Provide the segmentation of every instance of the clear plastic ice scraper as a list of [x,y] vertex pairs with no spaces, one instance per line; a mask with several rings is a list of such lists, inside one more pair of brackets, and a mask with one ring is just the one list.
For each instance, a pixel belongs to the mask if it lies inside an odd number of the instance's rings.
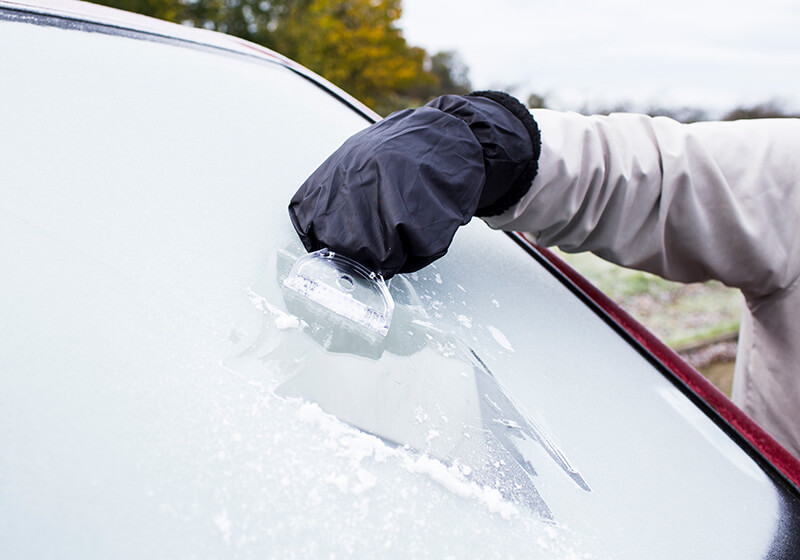
[[352,331],[374,342],[380,342],[388,334],[394,308],[394,303],[383,277],[353,260],[325,248],[298,258],[283,284],[287,305],[302,311],[298,315],[308,321],[323,322]]

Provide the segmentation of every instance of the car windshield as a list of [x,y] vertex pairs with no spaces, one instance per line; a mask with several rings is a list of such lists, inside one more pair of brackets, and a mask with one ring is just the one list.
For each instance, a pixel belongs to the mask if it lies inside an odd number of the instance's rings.
[[388,335],[369,340],[337,313],[320,314],[287,296],[286,281],[303,250],[288,219],[287,202],[300,183],[345,138],[369,124],[363,115],[313,81],[275,62],[185,43],[121,34],[101,26],[82,30],[0,10],[1,89],[0,184],[0,381],[0,539],[10,556],[132,557],[157,556],[588,558],[769,558],[786,552],[799,511],[796,495],[774,479],[633,346],[511,239],[477,221],[460,230],[448,255],[421,272],[394,277],[387,285],[395,306]]

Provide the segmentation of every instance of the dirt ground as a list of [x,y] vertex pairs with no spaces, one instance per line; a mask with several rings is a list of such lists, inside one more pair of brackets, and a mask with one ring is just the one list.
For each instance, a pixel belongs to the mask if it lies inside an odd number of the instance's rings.
[[734,361],[726,361],[724,362],[716,362],[698,370],[719,389],[729,397],[731,396],[733,380],[734,366]]
[[736,339],[733,335],[725,339],[701,343],[692,348],[682,350],[678,348],[679,354],[729,397],[731,396],[736,350]]

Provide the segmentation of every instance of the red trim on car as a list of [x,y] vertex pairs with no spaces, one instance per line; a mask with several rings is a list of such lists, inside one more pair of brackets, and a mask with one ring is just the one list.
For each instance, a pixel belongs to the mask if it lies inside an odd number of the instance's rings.
[[287,65],[298,66],[294,62],[263,46],[244,40],[236,38],[232,38],[234,43],[241,47],[255,51],[264,56],[275,59]]
[[709,405],[771,463],[793,483],[800,488],[800,461],[791,454],[740,409],[723,393],[672,350],[617,304],[558,256],[548,249],[532,244],[522,234],[517,234],[518,238],[539,253],[556,268],[581,291],[594,302],[614,321],[638,342],[696,395]]

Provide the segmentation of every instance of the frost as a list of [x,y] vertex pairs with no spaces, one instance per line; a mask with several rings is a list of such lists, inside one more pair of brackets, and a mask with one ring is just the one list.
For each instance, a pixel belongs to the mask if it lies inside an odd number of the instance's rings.
[[370,489],[376,485],[378,479],[377,476],[364,469],[361,469],[356,472],[356,478],[358,479],[358,483],[353,486],[352,490],[353,494],[360,494]]
[[493,421],[498,424],[511,428],[521,430],[522,428],[518,423],[512,420],[495,418]]
[[378,438],[360,431],[342,422],[335,417],[325,412],[315,403],[303,402],[297,414],[298,418],[302,421],[316,426],[328,434],[331,447],[338,450],[337,455],[348,459],[356,465],[366,458],[371,457],[378,462],[385,461],[387,457],[397,453]]
[[[340,449],[338,455],[351,459],[354,465],[356,481],[352,484],[347,475],[329,475],[324,481],[334,486],[343,493],[359,494],[373,488],[378,482],[377,476],[360,466],[362,460],[371,456],[378,462],[390,457],[401,460],[404,467],[410,472],[416,474],[423,474],[455,495],[467,499],[474,499],[482,503],[493,513],[499,514],[503,519],[509,520],[520,512],[513,504],[503,499],[499,491],[487,486],[481,486],[465,478],[472,470],[468,467],[456,464],[449,467],[443,463],[427,455],[411,455],[406,449],[389,447],[378,438],[361,432],[340,422],[334,417],[324,412],[317,404],[305,402],[300,406],[297,415],[301,421],[313,424],[326,431],[331,438],[337,442]],[[414,486],[413,493],[418,491]]]
[[344,474],[337,476],[330,474],[325,480],[326,483],[331,484],[337,487],[341,493],[347,493],[348,489],[348,477]]
[[507,350],[513,352],[514,350],[510,343],[504,334],[498,329],[492,326],[487,327],[495,341],[501,346]]
[[248,288],[248,295],[251,302],[253,306],[262,311],[270,313],[274,315],[286,314],[263,297],[254,292],[251,288]]
[[454,344],[450,341],[440,342],[436,340],[436,347],[441,355],[447,358],[454,357],[456,354],[455,350],[456,348]]
[[364,459],[375,455],[375,442],[374,438],[369,436],[363,438],[363,434],[355,434],[351,435],[345,435],[338,440],[340,445],[346,451],[338,455],[349,459],[354,462],[359,463]]
[[435,330],[433,331],[441,332],[433,326],[433,324],[427,321],[423,321],[418,319],[412,319],[411,322],[414,325],[422,327],[426,329]]
[[406,456],[404,464],[407,470],[414,473],[425,474],[452,493],[460,497],[470,499],[476,499],[484,504],[493,513],[497,513],[504,519],[509,520],[520,512],[514,505],[504,500],[498,490],[484,486],[465,480],[458,466],[448,467],[442,463],[427,456],[422,456],[415,459]]
[[330,427],[332,418],[320,408],[318,404],[307,402],[303,402],[297,413],[298,419],[304,422],[312,424],[323,425],[328,424],[324,427]]
[[302,327],[302,323],[300,319],[294,316],[286,314],[280,314],[275,320],[275,326],[280,330],[295,329],[299,329]]
[[223,539],[226,544],[230,544],[231,532],[232,523],[228,517],[227,510],[223,509],[218,515],[214,517],[213,521],[215,525],[222,535]]
[[489,394],[485,394],[484,397],[487,402],[498,412],[501,412],[502,409],[500,408],[498,404],[491,399],[488,395]]
[[295,329],[299,329],[304,326],[304,322],[297,317],[283,311],[271,303],[265,298],[255,293],[252,289],[248,288],[248,293],[250,301],[258,310],[275,316],[275,326],[280,330]]
[[235,344],[239,343],[244,337],[246,335],[242,331],[237,329],[233,329],[231,333],[229,335],[229,341]]

